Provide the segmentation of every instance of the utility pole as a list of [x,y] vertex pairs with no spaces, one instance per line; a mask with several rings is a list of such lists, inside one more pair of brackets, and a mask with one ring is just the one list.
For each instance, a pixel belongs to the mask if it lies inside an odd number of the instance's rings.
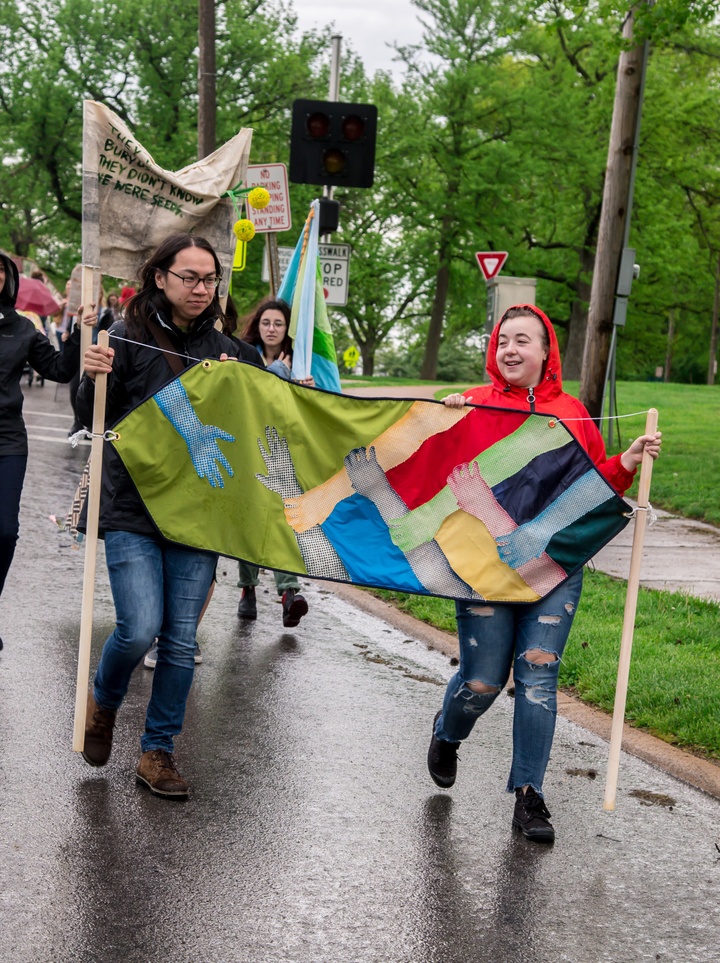
[[[644,44],[622,50],[619,60],[608,156],[589,309],[587,331],[582,365],[580,398],[593,418],[601,418],[605,378],[611,346],[617,287],[623,248],[629,227],[637,133],[639,129],[641,97],[647,48]],[[629,43],[633,39],[634,7],[629,12],[623,25],[623,38]]]
[[216,147],[216,71],[215,0],[198,0],[198,24],[199,46],[198,75],[198,159],[202,159],[212,153]]
[[711,326],[711,332],[707,378],[707,385],[711,386],[715,384],[717,364],[718,333],[719,325],[720,303],[720,253],[716,269],[714,302]]

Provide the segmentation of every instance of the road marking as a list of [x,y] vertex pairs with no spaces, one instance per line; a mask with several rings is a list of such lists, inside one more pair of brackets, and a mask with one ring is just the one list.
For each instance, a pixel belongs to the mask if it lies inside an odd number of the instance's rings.
[[50,431],[58,433],[63,433],[67,431],[65,426],[56,427],[48,425],[26,424],[27,430],[36,430],[41,428],[47,431]]
[[[68,438],[61,439],[50,436],[29,434],[28,439],[32,441],[36,441],[51,442],[68,446],[70,444]],[[90,446],[91,442],[88,440],[80,440],[78,444],[84,446]]]
[[71,420],[72,416],[68,414],[63,414],[47,412],[41,410],[24,408],[23,415],[36,415],[43,418],[59,418],[67,420]]

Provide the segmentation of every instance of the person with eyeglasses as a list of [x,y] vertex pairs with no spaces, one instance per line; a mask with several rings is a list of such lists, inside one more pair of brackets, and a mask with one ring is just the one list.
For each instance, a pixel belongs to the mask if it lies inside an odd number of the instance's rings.
[[[262,300],[240,321],[241,342],[253,346],[265,367],[277,374],[284,380],[291,380],[292,342],[288,332],[291,318],[290,308],[285,301],[270,298]],[[282,618],[284,627],[296,627],[308,610],[308,602],[300,592],[300,583],[295,575],[273,571],[277,593],[282,603]],[[259,584],[259,566],[240,561],[238,585],[242,590],[237,612],[239,619],[257,620],[257,605],[256,588]],[[310,377],[297,382],[311,387],[315,385],[314,379]]]
[[[185,798],[189,792],[188,784],[177,769],[174,757],[174,737],[181,732],[196,659],[196,628],[215,575],[217,554],[177,547],[160,537],[119,457],[110,446],[105,446],[99,528],[104,541],[108,572],[116,610],[116,626],[104,644],[88,700],[83,758],[92,766],[104,766],[110,758],[116,715],[126,694],[133,671],[145,655],[150,640],[157,638],[157,663],[141,743],[141,753],[135,779],[161,798]],[[96,374],[107,373],[107,427],[169,383],[177,372],[202,358],[236,358],[261,366],[256,350],[227,337],[215,328],[216,319],[223,317],[217,293],[222,268],[212,247],[203,237],[179,233],[166,239],[141,267],[139,290],[126,304],[123,317],[110,326],[111,348],[91,345],[85,353],[85,373],[78,392],[76,408],[85,426],[91,425]]]

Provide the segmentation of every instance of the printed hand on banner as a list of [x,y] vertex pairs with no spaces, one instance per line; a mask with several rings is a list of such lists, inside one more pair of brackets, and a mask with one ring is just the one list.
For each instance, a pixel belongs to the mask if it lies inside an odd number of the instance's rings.
[[541,526],[536,525],[537,520],[533,520],[496,539],[499,557],[511,567],[516,570],[526,563],[541,556],[547,547],[548,539]]
[[160,409],[184,440],[197,474],[200,478],[205,478],[213,488],[224,488],[224,480],[220,469],[224,468],[231,478],[234,470],[217,444],[217,440],[235,442],[234,436],[215,426],[201,424],[183,385],[179,380],[175,380],[153,396]]
[[351,450],[344,460],[344,464],[352,485],[357,492],[372,500],[377,492],[385,492],[389,485],[384,471],[378,463],[375,450],[372,445],[369,449],[362,447]]
[[[484,522],[491,532],[493,528],[491,519],[493,515],[497,515],[498,511],[504,516],[504,521],[510,519],[500,507],[492,491],[483,477],[478,462],[473,462],[456,466],[446,480],[454,495],[458,505],[462,510]],[[502,532],[507,531],[507,527],[503,527]]]
[[298,482],[286,438],[280,436],[275,428],[267,426],[265,430],[267,443],[267,451],[263,446],[262,441],[258,438],[258,445],[266,465],[267,477],[257,472],[255,476],[267,489],[276,493],[283,499],[296,498],[303,494]]
[[212,487],[224,488],[224,481],[220,468],[224,468],[231,478],[233,475],[233,469],[225,456],[217,445],[217,440],[234,442],[234,436],[214,426],[209,425],[205,426],[200,425],[186,441],[193,464],[199,477],[206,478]]

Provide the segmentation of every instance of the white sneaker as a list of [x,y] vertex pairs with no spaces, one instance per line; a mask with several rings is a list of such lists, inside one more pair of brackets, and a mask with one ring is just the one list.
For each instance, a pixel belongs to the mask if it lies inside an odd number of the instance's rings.
[[[158,649],[157,638],[146,654],[144,660],[144,666],[150,669],[154,669],[156,666],[158,658]],[[202,652],[199,645],[196,640],[194,652],[194,663],[197,665],[203,662]]]

